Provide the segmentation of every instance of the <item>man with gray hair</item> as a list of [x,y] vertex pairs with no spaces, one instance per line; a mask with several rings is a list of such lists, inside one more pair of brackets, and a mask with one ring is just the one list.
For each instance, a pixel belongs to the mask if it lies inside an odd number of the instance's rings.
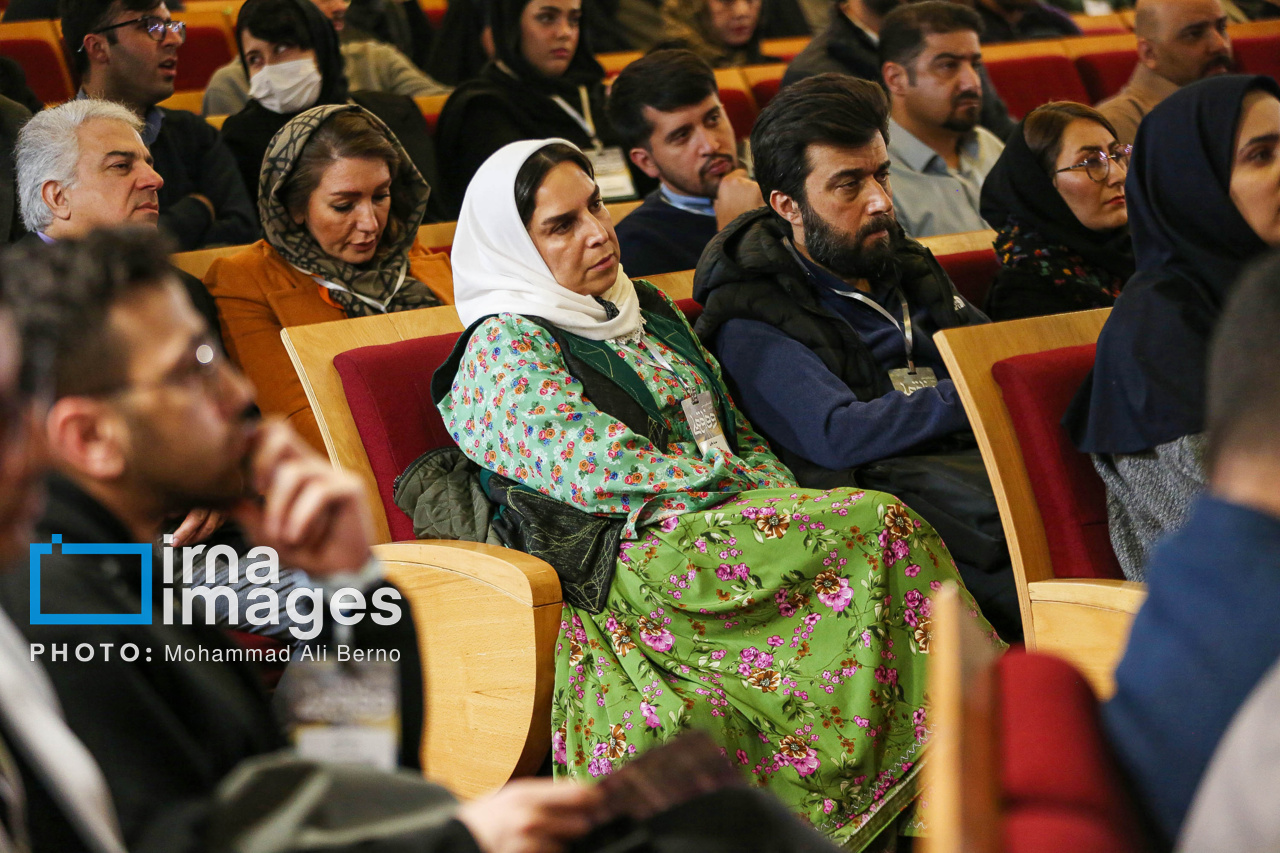
[[[152,157],[141,138],[142,120],[128,108],[114,102],[92,99],[77,99],[38,113],[20,130],[14,155],[21,220],[31,234],[23,239],[50,242],[65,239],[81,239],[97,228],[133,223],[154,226],[159,222],[159,192],[165,181],[154,169]],[[215,303],[200,280],[176,270],[192,302],[213,330],[220,328]]]

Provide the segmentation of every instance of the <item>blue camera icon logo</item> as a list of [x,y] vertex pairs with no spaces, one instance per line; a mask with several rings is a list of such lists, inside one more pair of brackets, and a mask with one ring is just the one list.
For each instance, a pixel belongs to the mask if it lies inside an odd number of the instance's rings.
[[[30,548],[30,625],[152,625],[152,577],[153,553],[151,544],[83,543],[63,543],[61,534],[53,534],[50,543],[33,543]],[[44,555],[53,555],[55,546],[59,547],[61,553],[71,555],[87,555],[138,556],[141,573],[141,612],[136,614],[82,614],[42,613],[41,608],[41,560]]]

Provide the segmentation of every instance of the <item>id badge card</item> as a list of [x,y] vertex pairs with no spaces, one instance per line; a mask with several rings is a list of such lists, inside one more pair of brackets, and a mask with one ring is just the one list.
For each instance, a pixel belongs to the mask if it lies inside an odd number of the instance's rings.
[[399,750],[399,684],[397,663],[387,661],[330,661],[335,649],[317,650],[317,656],[323,651],[325,659],[293,661],[279,690],[287,730],[299,755],[305,758],[330,763],[365,765],[388,771],[395,769]]
[[591,162],[595,173],[595,178],[603,199],[609,201],[633,199],[637,195],[622,147],[612,146],[599,149],[588,149],[583,152]]
[[714,396],[708,391],[689,396],[680,402],[701,454],[705,457],[711,447],[717,448],[726,453],[732,453],[716,413]]
[[906,368],[898,368],[889,370],[889,377],[895,389],[908,396],[921,389],[936,386],[938,381],[932,368],[920,367],[913,372]]

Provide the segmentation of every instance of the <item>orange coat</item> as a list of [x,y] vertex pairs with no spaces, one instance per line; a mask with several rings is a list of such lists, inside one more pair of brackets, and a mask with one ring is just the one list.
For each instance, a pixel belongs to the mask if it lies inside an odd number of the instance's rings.
[[[216,301],[222,334],[227,353],[253,383],[257,392],[257,403],[264,414],[281,414],[310,443],[324,454],[324,443],[302,385],[281,338],[281,328],[345,319],[346,313],[326,298],[327,292],[311,278],[284,261],[264,239],[236,254],[213,262],[203,280]],[[452,276],[448,255],[430,252],[416,242],[410,250],[410,274],[428,286],[445,304],[453,303]]]

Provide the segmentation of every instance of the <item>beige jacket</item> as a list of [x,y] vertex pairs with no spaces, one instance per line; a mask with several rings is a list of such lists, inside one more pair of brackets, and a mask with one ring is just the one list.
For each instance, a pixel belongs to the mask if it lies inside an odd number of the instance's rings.
[[1100,103],[1097,108],[1115,127],[1118,141],[1122,144],[1132,144],[1141,121],[1153,108],[1180,87],[1139,63],[1124,88],[1114,96]]

